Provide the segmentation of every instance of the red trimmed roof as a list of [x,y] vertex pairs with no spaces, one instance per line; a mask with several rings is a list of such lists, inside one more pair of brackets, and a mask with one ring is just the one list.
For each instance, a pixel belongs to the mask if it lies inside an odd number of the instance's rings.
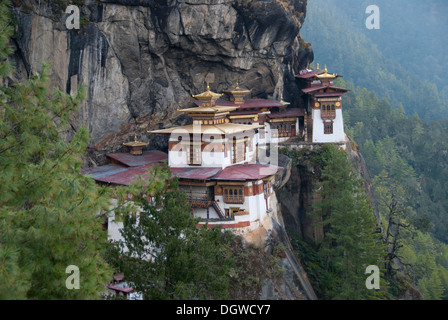
[[318,98],[327,97],[334,97],[341,96],[345,93],[343,92],[332,92],[328,93],[318,93],[314,95],[314,96]]
[[147,172],[152,165],[160,165],[168,159],[168,154],[156,150],[144,151],[142,155],[135,156],[128,153],[115,153],[107,154],[108,157],[119,162],[119,164],[112,164],[86,169],[82,171],[82,174],[88,175],[97,181],[105,183],[124,185],[131,185],[139,175],[145,177]]
[[131,287],[129,285],[127,282],[121,282],[117,284],[110,284],[106,285],[106,287],[113,290],[120,291],[126,293],[130,293],[134,291],[135,290]]
[[169,156],[165,153],[160,151],[154,150],[149,151],[144,151],[142,155],[136,156],[129,153],[115,153],[105,154],[109,157],[121,163],[126,166],[130,167],[146,165],[150,163],[154,163],[167,160]]
[[245,110],[243,111],[233,111],[229,113],[230,116],[239,115],[256,115],[260,113],[260,111],[258,110]]
[[[123,185],[131,185],[140,175],[144,180],[148,170],[153,166],[158,165],[162,165],[163,160],[167,159],[167,154],[163,152],[154,150],[152,151],[145,151],[142,156],[135,156],[125,153],[118,153],[108,154],[109,157],[121,163],[119,164],[111,164],[87,169],[82,171],[83,174],[91,176],[96,181],[110,184]],[[240,164],[227,167],[223,169],[214,167],[206,167],[194,166],[175,168],[170,168],[173,175],[181,179],[210,180],[236,180],[240,181],[251,180],[257,180],[276,173],[280,168],[273,166],[258,164]],[[298,109],[291,109],[291,114]]]
[[256,164],[238,164],[236,165],[230,166],[223,169],[220,173],[213,177],[213,180],[236,180],[240,181],[251,180],[258,180],[277,173],[278,171],[283,169],[275,166]]
[[289,108],[284,111],[280,112],[277,112],[265,115],[267,116],[267,117],[272,119],[277,118],[282,118],[295,117],[304,116],[305,114],[305,110],[302,108]]
[[216,168],[212,167],[208,168],[200,167],[181,167],[177,168],[171,168],[171,171],[175,177],[186,179],[205,180],[211,177],[212,177],[221,171],[221,168]]
[[350,91],[349,90],[344,88],[332,86],[331,86],[315,85],[317,86],[312,86],[301,90],[305,93],[312,93],[312,92],[321,90],[327,88],[329,88],[337,90],[344,92]]
[[121,165],[112,164],[108,164],[110,165],[105,165],[86,169],[81,171],[83,175],[86,175],[90,176],[95,179],[100,178],[114,174],[124,171],[125,171],[129,168]]
[[[243,104],[239,104],[239,105],[233,103],[233,102],[225,100],[217,100],[215,103],[216,106],[239,106],[239,110],[243,109],[262,108],[283,107],[284,105],[278,101],[274,99],[247,99]],[[197,106],[201,106],[203,102],[196,100],[194,102]]]
[[273,99],[250,99],[245,101],[245,103],[241,104],[239,109],[261,108],[267,107],[265,108],[278,107],[284,107],[284,105],[278,101]]
[[98,177],[94,177],[95,180],[100,182],[112,184],[123,185],[130,185],[135,182],[135,181],[139,175],[143,178],[147,177],[147,172],[152,166],[161,164],[157,162],[141,166],[129,167],[125,170],[117,173],[113,173],[109,175],[105,175]]

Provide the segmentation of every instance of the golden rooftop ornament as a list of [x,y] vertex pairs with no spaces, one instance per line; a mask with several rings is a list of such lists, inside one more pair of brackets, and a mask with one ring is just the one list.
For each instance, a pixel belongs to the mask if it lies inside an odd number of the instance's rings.
[[194,97],[196,99],[206,103],[213,103],[223,95],[221,94],[215,93],[210,90],[209,84],[207,81],[207,84],[206,91],[202,93],[195,95],[191,96]]
[[142,142],[137,139],[137,135],[135,133],[134,135],[134,141],[128,142],[123,143],[123,145],[130,147],[130,153],[133,155],[140,155],[143,153],[142,150],[143,148],[149,144],[149,143]]
[[324,73],[323,74],[319,74],[315,76],[319,78],[320,79],[332,79],[337,77],[337,74],[332,74],[328,73],[327,67],[325,63]]
[[223,90],[223,92],[227,94],[229,97],[230,101],[234,102],[236,104],[242,104],[245,102],[244,97],[245,96],[252,91],[250,90],[242,89],[239,87],[239,83],[237,80],[236,85],[236,86],[234,90]]

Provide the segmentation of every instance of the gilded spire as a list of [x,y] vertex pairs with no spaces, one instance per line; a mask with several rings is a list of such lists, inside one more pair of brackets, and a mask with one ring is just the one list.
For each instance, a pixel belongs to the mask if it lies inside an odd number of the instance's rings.
[[134,133],[134,141],[126,142],[122,144],[128,146],[132,147],[134,146],[138,147],[140,146],[144,146],[148,145],[148,143],[142,142],[138,140],[136,133]]
[[150,143],[148,143],[142,142],[138,140],[136,133],[134,133],[134,141],[126,142],[122,144],[129,147],[130,147],[130,153],[133,155],[141,155],[142,153],[142,149]]
[[210,90],[209,83],[207,82],[206,90],[205,92],[195,95],[193,95],[194,98],[201,101],[205,103],[210,103],[215,104],[213,103],[223,95],[221,94],[215,93]]
[[223,90],[223,93],[227,94],[229,97],[230,101],[234,102],[236,104],[243,104],[245,100],[244,97],[252,91],[244,89],[243,89],[239,87],[239,82],[237,79],[235,89]]
[[329,73],[328,72],[326,64],[325,63],[324,72],[323,74],[317,74],[316,77],[318,77],[320,79],[332,79],[337,77],[337,74],[333,74]]

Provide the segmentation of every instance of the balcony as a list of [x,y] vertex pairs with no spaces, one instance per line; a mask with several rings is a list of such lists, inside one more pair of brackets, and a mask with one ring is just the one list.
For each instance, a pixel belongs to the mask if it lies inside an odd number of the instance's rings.
[[204,194],[187,193],[187,200],[193,208],[206,208],[212,205],[214,199],[210,195]]

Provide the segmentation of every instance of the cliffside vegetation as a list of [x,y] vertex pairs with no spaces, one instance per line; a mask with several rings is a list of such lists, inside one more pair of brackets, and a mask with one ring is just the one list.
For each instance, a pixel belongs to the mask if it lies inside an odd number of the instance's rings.
[[[111,275],[111,270],[103,259],[105,234],[101,226],[102,219],[96,214],[108,204],[104,191],[89,178],[80,174],[81,159],[88,142],[88,132],[82,128],[67,142],[60,137],[60,132],[66,128],[71,115],[79,107],[82,91],[73,97],[58,91],[51,92],[48,88],[48,68],[44,67],[41,74],[32,76],[22,83],[9,84],[8,77],[13,70],[8,60],[11,51],[8,45],[13,29],[10,24],[9,13],[3,1],[0,6],[0,195],[0,299],[95,299]],[[66,282],[72,270],[66,273],[68,266],[77,266],[82,290],[76,290],[76,280]]]
[[[184,192],[179,189],[177,179],[171,177],[171,173],[168,167],[156,167],[148,173],[148,181],[141,180],[133,186],[133,191],[125,186],[124,195],[132,191],[133,202],[127,201],[128,197],[118,197],[119,203],[118,208],[115,212],[116,218],[120,216],[124,217],[124,223],[121,232],[123,239],[114,244],[109,251],[109,262],[120,272],[124,272],[127,281],[133,283],[136,290],[142,293],[145,299],[153,300],[182,299],[221,299],[229,297],[228,287],[229,283],[227,276],[233,262],[227,245],[224,240],[227,234],[221,234],[220,229],[196,228],[197,221],[189,214],[189,206]],[[150,195],[152,201],[147,201]]]
[[[387,247],[380,232],[369,200],[365,190],[362,186],[362,180],[354,169],[346,153],[334,145],[325,145],[317,150],[283,151],[294,159],[299,159],[305,156],[310,158],[310,165],[315,168],[316,179],[314,193],[315,200],[313,211],[305,213],[315,219],[311,228],[317,228],[315,232],[315,242],[309,244],[296,234],[290,232],[294,245],[299,257],[303,263],[319,299],[372,299],[389,298],[393,296],[388,292],[389,288],[384,276],[384,269],[387,253]],[[374,265],[381,269],[381,281],[379,290],[366,288],[366,267]],[[318,230],[322,229],[322,235]]]
[[[448,43],[446,31],[446,2],[437,0],[423,2],[414,0],[380,1],[374,2],[380,9],[380,30],[368,30],[364,23],[368,15],[365,11],[370,2],[350,0],[339,1],[317,0],[308,3],[307,19],[302,30],[305,38],[312,42],[315,55],[315,61],[344,76],[337,84],[351,89],[343,98],[344,121],[347,134],[354,140],[364,157],[371,175],[389,247],[388,259],[401,260],[425,299],[448,299],[448,258],[447,254],[448,232],[448,147],[447,143],[448,123],[445,119],[448,110],[446,82],[444,78],[448,67],[446,52]],[[400,273],[400,270],[387,270],[388,273]]]
[[396,253],[408,267],[418,287],[426,299],[448,299],[448,257],[447,253],[448,229],[448,204],[447,200],[448,174],[448,146],[446,138],[448,131],[448,121],[431,121],[420,119],[418,115],[406,116],[402,108],[393,109],[386,99],[381,100],[373,93],[341,81],[340,84],[351,88],[344,101],[344,115],[347,133],[355,140],[364,156],[371,175],[386,227],[391,221],[397,238]]

